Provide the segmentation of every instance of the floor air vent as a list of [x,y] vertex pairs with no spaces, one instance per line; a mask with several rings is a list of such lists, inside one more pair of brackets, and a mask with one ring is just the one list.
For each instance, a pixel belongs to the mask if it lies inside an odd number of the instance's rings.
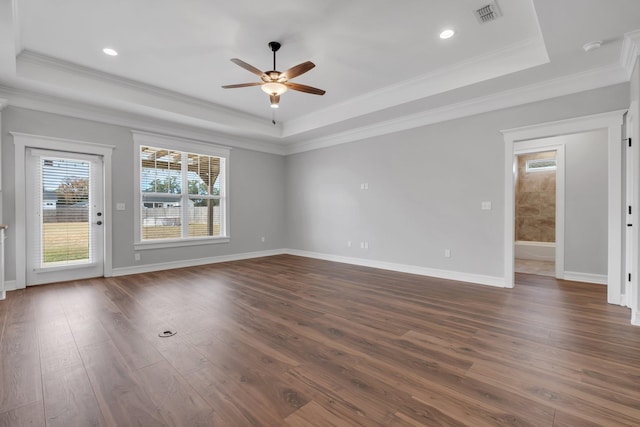
[[473,12],[480,23],[486,23],[494,20],[501,16],[502,16],[501,12],[496,2],[492,2]]

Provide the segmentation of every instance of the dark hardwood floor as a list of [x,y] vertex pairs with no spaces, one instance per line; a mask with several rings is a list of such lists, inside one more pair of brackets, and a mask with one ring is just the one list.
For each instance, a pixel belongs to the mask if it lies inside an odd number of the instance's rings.
[[[515,290],[499,289],[284,255],[273,257],[123,277],[77,281],[13,291],[0,304],[0,426],[210,426],[640,426],[640,328],[629,326],[629,310],[606,304],[606,287],[519,274]],[[160,338],[158,332],[176,328],[177,336]]]

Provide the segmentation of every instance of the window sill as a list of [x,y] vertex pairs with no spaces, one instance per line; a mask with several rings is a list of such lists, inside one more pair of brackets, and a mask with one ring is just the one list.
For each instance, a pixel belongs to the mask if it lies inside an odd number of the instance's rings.
[[135,250],[146,250],[166,248],[185,247],[203,245],[226,243],[230,242],[230,238],[225,236],[226,237],[205,238],[182,240],[168,240],[144,242],[137,242],[133,245]]

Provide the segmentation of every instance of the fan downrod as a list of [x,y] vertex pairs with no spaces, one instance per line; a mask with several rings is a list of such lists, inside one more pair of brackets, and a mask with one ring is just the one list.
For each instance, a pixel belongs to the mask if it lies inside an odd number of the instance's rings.
[[275,72],[276,68],[276,52],[280,49],[281,45],[279,42],[273,41],[271,42],[269,42],[268,45],[272,51],[273,53],[273,69]]

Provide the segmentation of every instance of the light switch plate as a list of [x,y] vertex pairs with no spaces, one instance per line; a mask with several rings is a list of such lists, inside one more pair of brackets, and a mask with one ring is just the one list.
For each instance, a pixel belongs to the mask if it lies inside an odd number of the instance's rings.
[[484,210],[491,210],[492,207],[492,203],[489,201],[483,201],[481,204],[481,209]]
[[122,211],[126,210],[126,208],[125,203],[117,203],[116,206],[116,210],[118,211]]

